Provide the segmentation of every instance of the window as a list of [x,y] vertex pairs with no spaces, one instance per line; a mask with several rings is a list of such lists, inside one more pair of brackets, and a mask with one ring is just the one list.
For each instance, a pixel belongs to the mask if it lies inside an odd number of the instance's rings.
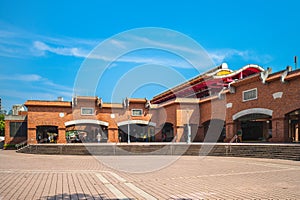
[[27,135],[27,123],[25,122],[10,122],[10,137],[26,137]]
[[132,109],[132,116],[142,116],[143,110],[141,109]]
[[94,115],[94,108],[81,108],[81,115]]
[[250,90],[244,91],[243,92],[243,101],[247,101],[257,99],[257,88],[255,88]]

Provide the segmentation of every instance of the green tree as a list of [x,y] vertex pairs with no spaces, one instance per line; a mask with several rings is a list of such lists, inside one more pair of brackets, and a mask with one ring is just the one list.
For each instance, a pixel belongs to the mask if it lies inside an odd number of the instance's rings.
[[5,127],[4,114],[0,114],[0,136],[4,136],[5,131]]

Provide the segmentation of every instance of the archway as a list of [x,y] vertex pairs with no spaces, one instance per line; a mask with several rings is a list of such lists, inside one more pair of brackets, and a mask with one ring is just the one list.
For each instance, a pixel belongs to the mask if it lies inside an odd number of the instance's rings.
[[236,123],[236,128],[237,132],[236,133],[241,141],[255,142],[260,141],[268,141],[268,139],[272,137],[272,127],[271,116],[264,114],[255,113],[246,115],[240,117],[235,121]]
[[174,133],[173,124],[168,122],[166,122],[163,127],[162,130],[162,142],[170,142],[172,141],[174,137]]
[[65,122],[66,130],[66,139],[68,143],[72,143],[83,142],[90,143],[99,142],[103,143],[107,142],[108,138],[108,128],[107,128],[109,124],[106,122],[98,120],[84,119],[80,120],[76,120]]
[[291,142],[300,142],[300,135],[299,131],[300,125],[300,109],[293,111],[287,114],[286,115],[286,119],[288,123],[288,136]]
[[[154,142],[155,140],[155,128],[156,124],[155,123],[143,120],[127,120],[129,121],[124,121],[117,123],[118,127],[119,141],[122,142],[128,142],[128,137],[130,140],[130,142]],[[129,138],[128,136],[129,133]]]
[[212,119],[203,123],[204,132],[204,136],[205,140],[204,142],[223,142],[226,136],[226,134],[225,121],[220,119]]
[[236,133],[241,141],[246,141],[250,142],[255,141],[255,142],[260,141],[268,141],[268,139],[272,137],[272,121],[271,123],[273,111],[269,109],[263,108],[253,108],[249,109],[243,110],[233,115],[232,117],[235,122]]

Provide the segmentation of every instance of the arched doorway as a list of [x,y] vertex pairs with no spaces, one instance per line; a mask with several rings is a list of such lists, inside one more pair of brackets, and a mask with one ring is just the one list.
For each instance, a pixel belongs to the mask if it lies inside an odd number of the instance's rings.
[[255,113],[251,114],[245,115],[236,120],[237,135],[241,138],[242,141],[254,142],[261,141],[263,142],[266,141],[272,137],[272,127],[271,116],[264,114]]
[[[99,125],[95,124],[78,124],[74,125],[68,126],[66,128],[66,139],[68,143],[82,143],[80,142],[89,143],[95,143],[97,142],[106,143],[108,139],[108,130],[106,126]],[[100,139],[98,142],[98,138],[100,137]]]
[[58,138],[58,127],[56,126],[36,126],[36,139],[38,143],[56,143]]
[[288,135],[291,142],[300,142],[300,135],[299,131],[300,125],[300,109],[293,111],[287,114],[286,113],[286,118],[288,122]]
[[253,142],[264,142],[269,140],[272,136],[272,117],[273,111],[269,109],[263,108],[253,108],[249,109],[243,110],[233,115],[232,118],[235,123],[236,134],[238,135],[240,140],[242,141]]
[[106,143],[108,139],[108,128],[107,128],[109,124],[106,122],[101,121],[97,120],[86,119],[82,120],[76,120],[65,122],[66,130],[66,139],[68,143],[75,143],[80,142],[93,143],[97,142]]
[[162,142],[171,142],[173,140],[174,136],[173,124],[168,122],[166,122],[163,127],[162,130]]
[[[154,142],[155,140],[155,126],[156,124],[152,122],[141,120],[128,120],[130,121],[125,121],[117,123],[118,125],[119,142],[128,142],[128,137],[130,141],[131,142]],[[128,136],[129,133],[129,138]]]
[[225,121],[220,119],[212,119],[203,123],[204,133],[204,142],[223,142],[226,136],[226,134]]

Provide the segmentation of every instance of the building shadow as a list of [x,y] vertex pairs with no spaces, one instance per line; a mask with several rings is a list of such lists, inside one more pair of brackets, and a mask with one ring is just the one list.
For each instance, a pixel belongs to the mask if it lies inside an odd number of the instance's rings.
[[[66,199],[75,200],[83,200],[87,199],[102,200],[119,200],[116,198],[114,198],[112,199],[105,196],[107,195],[103,194],[99,194],[95,196],[91,196],[90,194],[78,193],[69,194],[67,193],[62,193],[64,194],[60,194],[49,196],[42,196],[41,199],[54,200],[62,200]],[[130,200],[134,200],[131,198],[126,198],[126,199]]]

